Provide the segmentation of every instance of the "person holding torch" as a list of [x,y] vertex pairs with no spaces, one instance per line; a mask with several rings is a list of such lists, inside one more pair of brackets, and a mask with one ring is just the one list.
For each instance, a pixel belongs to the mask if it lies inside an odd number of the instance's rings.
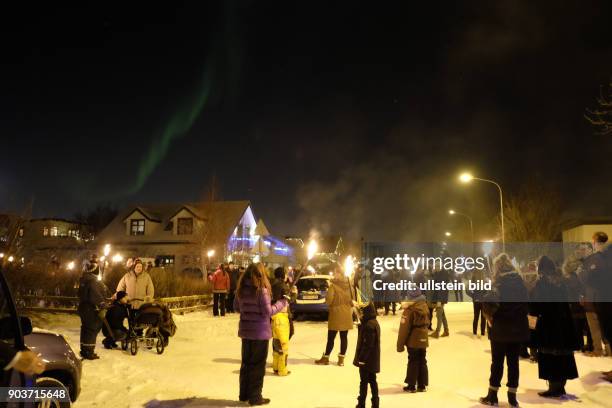
[[326,302],[329,308],[328,317],[328,329],[326,349],[321,359],[314,361],[318,365],[329,365],[329,357],[334,347],[335,338],[338,333],[340,334],[340,351],[337,364],[344,367],[344,361],[348,345],[348,331],[353,329],[353,303],[350,285],[348,277],[344,275],[342,268],[339,264],[335,264],[333,272],[333,276],[326,297]]

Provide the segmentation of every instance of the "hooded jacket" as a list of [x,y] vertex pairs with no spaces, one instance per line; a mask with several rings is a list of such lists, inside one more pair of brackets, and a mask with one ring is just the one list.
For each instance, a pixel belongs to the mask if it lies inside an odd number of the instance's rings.
[[351,295],[348,280],[343,278],[337,279],[333,278],[331,281],[326,297],[326,302],[329,308],[328,329],[335,331],[345,331],[353,329],[353,311]]
[[269,340],[272,336],[272,332],[270,319],[274,315],[285,308],[287,305],[287,300],[283,298],[271,305],[271,298],[266,288],[262,288],[259,293],[248,276],[243,277],[242,287],[240,293],[236,293],[234,301],[234,310],[240,314],[239,328],[238,335],[241,339],[256,340]]
[[429,310],[424,296],[420,296],[413,301],[401,303],[404,310],[401,318],[399,332],[398,330],[397,349],[398,352],[403,352],[405,348],[413,348],[420,349],[428,347],[428,328],[430,321],[429,314]]
[[93,307],[97,309],[104,308],[106,305],[107,289],[103,282],[98,279],[98,273],[94,272],[85,272],[80,279],[79,290],[78,288],[79,303],[79,307]]
[[374,373],[380,372],[380,327],[376,317],[377,313],[373,304],[369,303],[363,310],[363,315],[361,319],[361,323],[358,327],[358,336],[355,356],[353,364],[358,367],[363,368],[369,372]]

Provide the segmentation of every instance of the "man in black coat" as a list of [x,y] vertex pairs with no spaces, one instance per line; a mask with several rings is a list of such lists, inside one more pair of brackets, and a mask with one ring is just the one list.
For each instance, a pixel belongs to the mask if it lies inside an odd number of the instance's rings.
[[367,395],[367,389],[369,384],[372,394],[371,402],[373,408],[379,408],[379,395],[376,374],[380,372],[380,327],[376,319],[377,313],[374,305],[371,301],[362,310],[361,324],[359,324],[357,345],[353,364],[359,368],[360,378],[360,391],[357,408],[365,408],[365,402]]
[[85,359],[92,360],[100,358],[94,351],[96,343],[96,338],[103,325],[102,314],[106,305],[107,289],[99,278],[100,271],[97,261],[97,257],[93,256],[86,271],[80,279],[80,283],[78,292],[79,298],[78,312],[81,320],[80,344],[81,348],[80,355]]

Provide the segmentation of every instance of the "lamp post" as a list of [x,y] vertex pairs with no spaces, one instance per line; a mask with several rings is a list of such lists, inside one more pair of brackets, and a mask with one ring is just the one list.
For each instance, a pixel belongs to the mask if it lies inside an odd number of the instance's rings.
[[459,215],[464,217],[468,220],[470,228],[471,238],[472,243],[474,242],[474,238],[473,221],[471,217],[464,213],[451,209],[448,211],[449,215]]
[[459,181],[463,183],[468,183],[474,180],[485,182],[492,184],[496,186],[499,192],[500,206],[501,228],[501,235],[503,252],[505,252],[505,238],[504,223],[503,200],[503,194],[501,186],[496,182],[492,180],[475,177],[471,174],[466,172],[467,173],[462,173],[459,177]]

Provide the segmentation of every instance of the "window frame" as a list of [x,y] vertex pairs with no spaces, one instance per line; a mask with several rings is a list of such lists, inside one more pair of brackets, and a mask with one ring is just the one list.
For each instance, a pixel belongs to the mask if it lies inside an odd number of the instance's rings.
[[130,224],[129,235],[132,236],[144,236],[146,231],[146,220],[143,218],[136,218],[130,220]]

